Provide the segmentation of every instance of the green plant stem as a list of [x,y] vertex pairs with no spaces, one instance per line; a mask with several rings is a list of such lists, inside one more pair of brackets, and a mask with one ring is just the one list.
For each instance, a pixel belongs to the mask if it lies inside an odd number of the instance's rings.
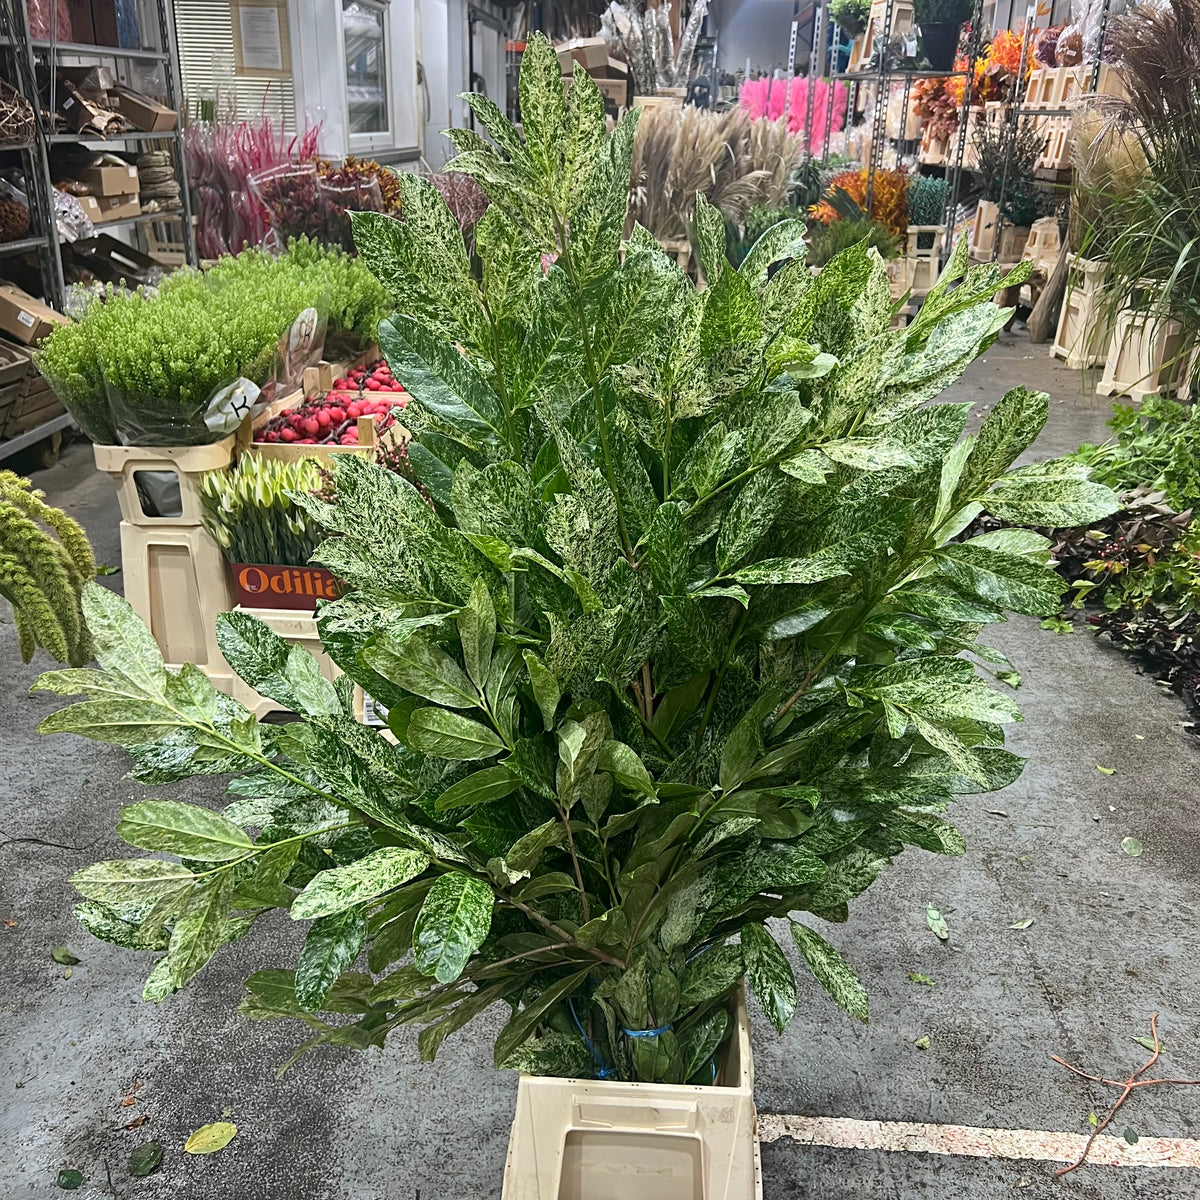
[[723,657],[715,676],[710,690],[702,720],[694,739],[694,745],[698,750],[714,709],[716,696],[723,682],[724,676],[744,627],[749,610],[743,609],[732,632]]
[[493,888],[500,899],[518,909],[553,933],[572,947],[576,948],[605,963],[625,970],[625,965],[622,961],[595,948],[584,946],[563,928],[542,914],[498,888]]
[[571,828],[569,813],[561,805],[556,804],[559,816],[563,824],[566,835],[569,855],[571,860],[578,890],[580,894],[584,925],[590,918],[590,907]]

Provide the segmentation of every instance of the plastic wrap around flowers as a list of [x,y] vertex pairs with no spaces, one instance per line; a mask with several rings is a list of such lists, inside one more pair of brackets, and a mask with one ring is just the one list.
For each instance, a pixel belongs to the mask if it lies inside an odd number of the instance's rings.
[[[845,123],[847,92],[845,83],[816,80],[813,96],[811,125],[809,131],[809,145],[812,152],[821,152],[824,148],[828,108],[832,98],[833,107],[831,133],[841,132]],[[784,115],[787,86],[784,80],[763,78],[743,82],[739,95],[740,106],[753,118],[777,120]],[[808,112],[809,79],[796,77],[792,79],[787,107],[787,126],[789,133],[803,132]]]

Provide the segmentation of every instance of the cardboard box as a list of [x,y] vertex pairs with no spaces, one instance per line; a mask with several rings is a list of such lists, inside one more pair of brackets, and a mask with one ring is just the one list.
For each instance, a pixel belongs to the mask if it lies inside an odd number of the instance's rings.
[[139,195],[129,195],[103,196],[98,198],[101,215],[98,222],[92,223],[104,223],[127,219],[141,215],[141,207]]
[[570,72],[574,61],[580,62],[590,73],[599,68],[606,68],[609,60],[609,49],[607,41],[601,37],[575,38],[559,44],[555,47],[559,60],[561,69],[565,74]]
[[[611,102],[620,110],[625,108],[628,104],[629,82],[627,78],[613,79],[594,78],[594,81],[601,92],[606,102]],[[569,90],[573,82],[573,78],[570,74],[563,76],[564,89]]]
[[139,188],[137,167],[125,164],[113,166],[107,162],[103,165],[77,168],[74,173],[79,182],[87,186],[90,193],[99,197],[126,197],[138,194]]
[[75,196],[75,198],[87,217],[94,224],[102,220],[103,218],[99,202],[94,196],[88,195]]
[[178,120],[177,112],[151,97],[124,87],[117,87],[113,93],[116,110],[137,130],[144,132],[157,132],[174,130]]
[[13,285],[0,285],[0,329],[24,345],[36,344],[51,332],[55,326],[68,323],[69,319]]

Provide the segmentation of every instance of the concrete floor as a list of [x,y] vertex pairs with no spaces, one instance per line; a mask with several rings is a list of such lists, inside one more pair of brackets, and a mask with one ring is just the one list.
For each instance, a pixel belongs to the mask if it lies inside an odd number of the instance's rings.
[[[970,844],[965,858],[946,860],[912,849],[854,906],[851,923],[830,932],[871,992],[872,1021],[866,1029],[841,1016],[801,969],[801,1013],[782,1038],[755,1021],[757,1100],[762,1112],[1085,1132],[1088,1110],[1103,1111],[1107,1096],[1050,1061],[1051,1053],[1118,1076],[1140,1064],[1145,1053],[1131,1041],[1159,1011],[1170,1074],[1200,1076],[1200,960],[1195,952],[1200,903],[1196,770],[1200,746],[1181,729],[1182,705],[1084,632],[1057,637],[1020,618],[992,637],[1026,675],[1018,697],[1026,717],[1009,744],[1031,760],[1022,779],[1004,794],[963,801],[955,815]],[[234,1013],[244,977],[261,965],[288,965],[295,954],[286,944],[265,963],[262,936],[224,953],[180,995],[156,1008],[138,1000],[147,958],[94,941],[72,922],[71,870],[122,850],[112,830],[119,804],[140,794],[119,751],[78,740],[38,738],[33,727],[60,702],[25,690],[43,663],[21,666],[10,625],[0,629],[0,842],[0,893],[0,969],[0,1200],[49,1195],[58,1169],[75,1166],[88,1177],[80,1197],[107,1195],[106,1165],[118,1196],[199,1200],[476,1200],[498,1196],[516,1080],[489,1067],[499,1014],[448,1040],[435,1067],[418,1063],[414,1034],[399,1033],[382,1055],[322,1049],[275,1083],[274,1071],[300,1035],[280,1025],[248,1023]],[[1089,1166],[1054,1184],[1051,1164],[806,1148],[782,1139],[763,1147],[766,1200],[991,1200],[995,1196],[1171,1199],[1200,1196],[1200,1172]],[[1005,335],[954,391],[987,406],[1017,381],[1052,392],[1051,420],[1035,451],[1042,458],[1104,436],[1105,403],[1084,392],[1079,379],[1018,336]],[[87,526],[101,562],[118,563],[117,510],[109,482],[90,469],[90,448],[76,445],[36,482]],[[1135,1094],[1116,1123],[1147,1136],[1200,1137],[1200,1089],[1161,1088]],[[180,1148],[193,1128],[226,1116],[240,1128],[221,1154],[190,1158]],[[159,1175],[131,1181],[124,1170],[129,1151],[150,1138],[167,1148]],[[945,946],[924,927],[924,904],[940,906],[953,933]],[[67,981],[49,949],[64,942],[83,960]],[[160,789],[182,797],[212,798],[211,784]],[[1145,843],[1142,858],[1127,858],[1119,844],[1129,834]],[[910,983],[910,970],[937,980],[933,988]],[[282,919],[273,930],[285,944],[293,932]]]

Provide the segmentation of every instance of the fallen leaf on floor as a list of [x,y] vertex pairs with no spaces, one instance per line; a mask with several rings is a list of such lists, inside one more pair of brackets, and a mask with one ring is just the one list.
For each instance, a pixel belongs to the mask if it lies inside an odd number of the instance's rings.
[[51,949],[52,960],[63,965],[74,965],[80,963],[81,960],[77,957],[65,946],[56,946]]
[[56,1181],[57,1186],[63,1190],[76,1190],[82,1185],[84,1177],[81,1172],[75,1169],[64,1169],[59,1172]]
[[929,1049],[930,1043],[930,1038],[928,1035],[924,1035],[916,1039],[915,1039],[913,1043],[915,1047],[921,1050],[925,1050]]
[[1096,764],[1096,770],[1101,773],[1108,776],[1114,775],[1116,773],[1115,768],[1104,767],[1099,764]]
[[99,564],[96,568],[96,576],[110,576],[119,573],[122,568],[105,564]]
[[1137,740],[1145,740],[1145,739],[1144,735],[1134,734],[1136,735],[1134,735]]
[[1101,818],[1098,814],[1093,816],[1093,820],[1097,822],[1098,822],[1102,819]]
[[993,810],[989,809],[984,811],[989,815],[1006,818],[1009,816],[1008,812],[1001,810]]
[[233,1106],[225,1106],[222,1110],[221,1114],[222,1118],[227,1118],[233,1114]]
[[131,1176],[142,1177],[152,1174],[160,1166],[163,1156],[163,1146],[153,1142],[148,1142],[134,1150],[128,1160],[127,1167]]
[[150,1119],[148,1114],[143,1114],[121,1127],[125,1131],[131,1131],[147,1123]]
[[1088,1114],[1087,1119],[1088,1123],[1094,1128],[1099,1126],[1099,1118],[1096,1113],[1093,1111]]
[[71,966],[67,966],[62,973],[62,977],[64,980],[68,980],[72,977],[73,973],[73,969]]
[[1010,929],[1017,930],[1024,930],[1029,928],[1034,922],[1034,918],[1025,918],[1015,922],[1010,925]]
[[[1138,1036],[1131,1038],[1135,1043],[1152,1053],[1155,1051],[1156,1047],[1153,1039],[1145,1036]],[[1165,1042],[1160,1037],[1157,1048],[1160,1052],[1166,1050]]]
[[950,939],[950,929],[940,911],[928,903],[925,907],[925,924],[945,942]]
[[1027,1177],[1021,1177],[1016,1184],[1017,1188],[1027,1188],[1032,1186],[1032,1181]]
[[1125,854],[1132,857],[1137,857],[1141,855],[1143,851],[1143,847],[1140,841],[1132,837],[1127,837],[1122,840],[1121,847]]
[[917,972],[909,972],[908,977],[912,982],[932,987],[936,985],[936,981],[928,975]]
[[3,921],[5,928],[11,929],[17,927],[18,923],[15,919],[8,918],[4,918]]
[[1116,811],[1115,807],[1110,805],[1107,809],[1111,812],[1115,812]]
[[228,1122],[217,1122],[200,1127],[187,1140],[184,1149],[188,1154],[205,1154],[217,1152],[227,1146],[237,1132],[237,1126]]
[[128,1107],[136,1103],[136,1098],[131,1095],[122,1099],[120,1103],[121,1107]]
[[1125,1141],[1130,1145],[1136,1145],[1139,1140],[1139,1134],[1132,1127],[1127,1127],[1124,1131],[1123,1136]]

